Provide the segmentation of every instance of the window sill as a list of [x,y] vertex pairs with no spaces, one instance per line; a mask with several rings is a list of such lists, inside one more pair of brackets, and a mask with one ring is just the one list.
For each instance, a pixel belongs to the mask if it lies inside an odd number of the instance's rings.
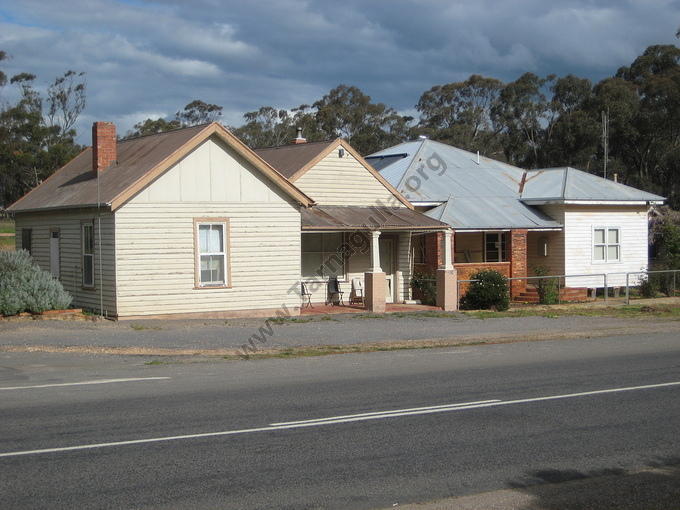
[[208,290],[227,289],[231,289],[232,287],[233,286],[223,285],[216,285],[214,286],[195,286],[194,285],[193,290]]

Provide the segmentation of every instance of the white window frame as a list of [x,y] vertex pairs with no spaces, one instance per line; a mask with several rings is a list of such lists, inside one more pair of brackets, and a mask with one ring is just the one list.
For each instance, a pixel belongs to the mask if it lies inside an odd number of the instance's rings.
[[337,275],[338,281],[347,282],[347,258],[344,253],[340,253],[336,250],[326,251],[323,241],[323,236],[331,234],[341,234],[341,242],[340,246],[343,246],[346,240],[343,232],[312,232],[308,233],[303,233],[302,235],[322,235],[322,244],[321,251],[302,251],[302,239],[301,242],[301,270],[300,270],[302,279],[306,281],[320,280],[327,281],[332,276],[326,275],[321,276],[317,274],[310,276],[303,274],[302,257],[305,253],[321,254],[322,263],[334,255],[336,255],[341,259],[342,263],[341,273]]
[[[231,288],[230,248],[230,222],[228,218],[194,218],[194,246],[195,258],[194,289],[210,289]],[[210,252],[202,253],[200,249],[200,227],[205,225],[214,226],[218,225],[222,227],[222,252]],[[220,282],[203,282],[201,278],[201,256],[222,256],[223,260],[224,277],[224,281]]]
[[[621,263],[623,259],[622,254],[622,229],[618,226],[609,225],[605,226],[598,225],[592,227],[591,238],[591,255],[593,264],[616,264]],[[609,260],[609,247],[616,246],[618,247],[618,258],[613,260]],[[608,235],[610,230],[617,230],[617,235],[618,243],[608,243],[609,236]],[[596,247],[600,246],[604,247],[604,259],[600,260],[596,259],[595,253]],[[595,232],[598,230],[604,230],[604,243],[596,243]]]
[[[95,253],[96,249],[95,244],[95,238],[94,221],[83,221],[81,224],[81,263],[82,283],[82,287],[88,289],[95,289],[95,275],[96,271],[95,266]],[[85,232],[87,226],[91,229],[91,234],[92,248],[91,253],[87,253],[85,241],[86,237]],[[86,258],[91,258],[91,268],[92,272],[91,277],[91,281],[86,280],[86,266],[85,262]]]

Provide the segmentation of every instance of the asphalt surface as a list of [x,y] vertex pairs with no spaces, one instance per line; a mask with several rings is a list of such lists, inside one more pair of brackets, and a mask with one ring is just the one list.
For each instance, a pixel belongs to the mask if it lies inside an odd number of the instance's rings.
[[[282,360],[237,361],[144,365],[145,358],[1,353],[0,362],[0,508],[382,508],[454,497],[488,497],[488,492],[511,488],[532,497],[532,508],[676,508],[680,497],[680,385],[564,397],[574,393],[680,382],[680,342],[677,335],[653,334],[584,340],[535,342]],[[490,400],[493,405],[426,414],[399,413],[378,419],[273,429],[275,423]],[[636,497],[602,499],[602,484],[568,493],[573,480],[604,480],[610,493],[627,495],[637,486]],[[233,434],[186,438],[91,448],[87,445],[227,431]],[[142,380],[73,386],[43,386],[128,378],[146,378]],[[657,470],[630,483],[631,472],[651,467]],[[79,450],[43,453],[34,450],[78,446]],[[545,482],[566,482],[553,491],[547,490]],[[562,396],[556,399],[530,400],[548,396]]]
[[111,322],[38,321],[0,322],[0,346],[68,346],[127,347],[189,349],[238,349],[256,335],[266,341],[255,340],[258,348],[273,348],[332,344],[336,345],[407,340],[466,339],[477,336],[572,334],[594,333],[616,329],[620,331],[626,328],[644,331],[646,327],[659,327],[665,324],[680,332],[680,321],[665,321],[655,318],[650,320],[576,316],[551,318],[543,317],[500,318],[480,320],[459,313],[445,318],[389,315],[354,314],[350,315],[332,316],[327,320],[316,319],[309,322],[299,323],[290,322],[265,324],[265,319],[231,320],[186,320],[171,321],[151,320]]

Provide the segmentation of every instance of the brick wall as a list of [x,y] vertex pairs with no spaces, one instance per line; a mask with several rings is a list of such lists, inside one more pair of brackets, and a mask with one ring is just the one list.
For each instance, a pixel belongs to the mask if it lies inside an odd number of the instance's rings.
[[[470,263],[454,264],[454,267],[457,271],[457,275],[458,281],[471,279],[472,275],[481,270],[493,270],[500,273],[506,277],[510,277],[511,267],[510,262],[498,262],[494,263],[491,262],[487,263]],[[459,283],[459,287],[460,299],[466,294],[470,284],[468,283]]]

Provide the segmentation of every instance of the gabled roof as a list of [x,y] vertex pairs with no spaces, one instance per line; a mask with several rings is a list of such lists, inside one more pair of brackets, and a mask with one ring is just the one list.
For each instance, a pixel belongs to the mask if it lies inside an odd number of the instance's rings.
[[275,147],[255,149],[254,152],[288,179],[292,178],[296,173],[306,166],[309,162],[313,160],[336,140],[316,142],[310,142],[298,144],[291,144]]
[[525,171],[517,167],[431,140],[425,139],[401,144],[368,156],[366,161],[380,163],[397,155],[401,156],[382,168],[381,174],[412,202],[444,202],[444,204],[426,213],[433,218],[440,219],[459,229],[518,228],[559,228],[560,224],[551,219],[535,207],[528,206],[520,201],[519,188]]
[[[377,171],[347,142],[340,138],[331,141],[295,144],[290,144],[282,146],[255,150],[256,153],[281,173],[287,177],[290,182],[295,182],[324,158],[333,151],[341,147],[346,151],[384,186],[401,202],[410,209],[414,208],[408,199]],[[305,147],[311,144],[311,148]]]
[[99,180],[92,168],[92,147],[87,148],[42,183],[12,205],[8,210],[14,212],[38,210],[90,207],[100,204],[115,210],[212,135],[221,140],[294,200],[305,206],[313,204],[313,200],[303,193],[220,124],[212,123],[117,142],[117,162],[99,174]]
[[521,199],[528,202],[591,201],[638,202],[663,202],[665,198],[570,167],[561,167],[528,171],[521,195]]

